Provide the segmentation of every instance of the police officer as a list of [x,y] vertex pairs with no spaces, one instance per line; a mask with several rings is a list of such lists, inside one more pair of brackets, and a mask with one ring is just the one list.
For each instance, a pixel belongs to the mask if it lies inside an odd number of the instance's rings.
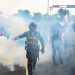
[[43,39],[40,34],[36,29],[37,29],[37,25],[33,22],[32,21],[29,25],[29,31],[25,32],[22,34],[16,37],[15,40],[26,37],[26,42],[25,40],[26,47],[25,45],[26,53],[27,53],[26,56],[28,60],[28,74],[31,75],[32,75],[35,70],[35,66],[36,66],[37,59],[39,56],[39,47],[38,43],[40,40],[41,46],[41,50],[43,54],[44,52],[44,43]]
[[66,15],[67,14],[65,10],[61,9],[58,11],[58,15],[57,18],[58,16],[58,21],[55,22],[54,25],[51,26],[51,38],[52,50],[52,54],[53,64],[56,65],[57,65],[56,61],[55,57],[56,59],[56,51],[59,55],[60,63],[63,63],[62,54],[62,34],[64,26],[63,24],[65,24],[63,22],[64,18]]
[[54,26],[52,26],[51,29],[51,38],[52,50],[52,56],[53,64],[56,65],[57,65],[56,61],[55,57],[56,59],[56,52],[59,54],[60,62],[62,62],[61,49],[61,40],[60,33],[61,35],[60,30],[60,26],[58,25]]

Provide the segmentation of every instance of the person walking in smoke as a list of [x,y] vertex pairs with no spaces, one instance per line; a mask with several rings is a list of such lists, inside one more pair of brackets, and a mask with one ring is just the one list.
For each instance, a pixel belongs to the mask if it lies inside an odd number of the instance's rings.
[[25,45],[26,53],[27,53],[26,56],[28,60],[28,74],[30,75],[34,74],[32,73],[36,71],[35,70],[37,59],[39,56],[39,48],[38,41],[40,41],[41,45],[41,50],[43,54],[44,52],[44,42],[42,37],[38,31],[35,29],[37,29],[37,25],[33,22],[32,21],[29,25],[29,31],[25,32],[24,33],[20,35],[15,37],[15,40],[19,40],[18,39],[26,37],[26,42],[25,40],[26,47]]
[[[58,11],[59,18],[58,21],[55,22],[54,25],[51,26],[51,31],[50,29],[51,33],[51,37],[49,38],[51,38],[52,50],[52,56],[53,64],[56,65],[57,64],[56,59],[56,51],[59,55],[60,63],[63,63],[62,54],[62,37],[63,27],[64,27],[63,23],[62,23],[64,18],[66,14],[65,10],[61,9]],[[62,25],[61,26],[61,24],[62,24]]]

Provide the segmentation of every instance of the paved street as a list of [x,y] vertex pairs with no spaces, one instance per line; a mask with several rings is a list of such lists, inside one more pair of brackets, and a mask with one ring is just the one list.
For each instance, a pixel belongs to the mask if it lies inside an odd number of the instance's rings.
[[54,66],[53,64],[49,62],[44,62],[46,63],[38,64],[36,70],[36,74],[33,75],[72,75],[72,73],[69,67],[65,65],[60,65],[62,64],[56,65]]

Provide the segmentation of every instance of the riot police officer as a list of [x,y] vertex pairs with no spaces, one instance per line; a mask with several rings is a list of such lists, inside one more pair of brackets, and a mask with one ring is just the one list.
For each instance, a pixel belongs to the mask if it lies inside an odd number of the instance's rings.
[[36,31],[37,27],[36,23],[32,22],[29,24],[29,31],[25,32],[22,34],[16,37],[15,40],[26,37],[26,42],[25,40],[26,47],[25,45],[26,52],[26,56],[28,60],[28,74],[31,75],[32,75],[35,70],[35,66],[36,66],[37,59],[39,56],[39,47],[38,42],[42,43],[41,44],[41,50],[43,54],[44,52],[44,41],[42,37],[38,31],[37,30]]
[[50,39],[51,37],[52,50],[52,54],[53,64],[57,65],[55,64],[57,64],[55,57],[56,59],[56,51],[59,55],[60,63],[63,63],[62,54],[62,36],[63,30],[65,26],[64,21],[63,23],[64,17],[65,17],[67,13],[64,9],[60,9],[58,12],[58,16],[56,17],[58,17],[54,24],[54,25],[51,26],[51,35]]

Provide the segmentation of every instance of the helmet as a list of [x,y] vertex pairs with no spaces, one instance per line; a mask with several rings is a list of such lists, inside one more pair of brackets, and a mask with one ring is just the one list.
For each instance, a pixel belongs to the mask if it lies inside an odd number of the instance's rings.
[[33,22],[32,21],[29,25],[29,29],[31,30],[35,28],[36,29],[37,28],[37,24]]
[[59,9],[58,13],[60,16],[64,16],[67,15],[67,10],[63,9]]

